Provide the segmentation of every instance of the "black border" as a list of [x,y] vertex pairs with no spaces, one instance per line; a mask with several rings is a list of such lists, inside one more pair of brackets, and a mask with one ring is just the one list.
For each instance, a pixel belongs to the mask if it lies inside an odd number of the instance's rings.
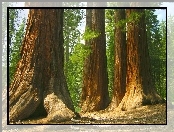
[[[167,85],[167,7],[7,7],[7,125],[167,125],[167,90],[168,92]],[[8,47],[9,43],[9,9],[165,9],[166,11],[166,124],[58,124],[60,123],[54,124],[10,124],[9,121],[9,45]]]

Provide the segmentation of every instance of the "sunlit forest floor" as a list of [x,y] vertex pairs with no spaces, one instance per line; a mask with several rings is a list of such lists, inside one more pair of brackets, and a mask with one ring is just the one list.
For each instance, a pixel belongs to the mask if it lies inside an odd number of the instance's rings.
[[[166,114],[166,104],[159,104],[155,105],[149,105],[140,107],[133,110],[127,111],[119,111],[103,112],[99,112],[87,113],[83,115],[82,116],[81,118],[77,119],[72,119],[68,121],[60,122],[48,122],[45,124],[165,124],[167,123]],[[16,124],[42,124],[42,118],[38,118],[36,119],[32,119],[19,122],[16,122]],[[168,112],[170,112],[170,115],[173,115],[172,117],[170,116],[169,118],[174,118],[174,114],[174,109],[169,109]]]

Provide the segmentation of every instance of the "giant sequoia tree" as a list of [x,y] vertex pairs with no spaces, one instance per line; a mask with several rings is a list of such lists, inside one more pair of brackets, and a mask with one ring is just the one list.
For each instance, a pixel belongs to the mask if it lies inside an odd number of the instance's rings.
[[108,106],[109,102],[108,84],[106,56],[106,45],[105,26],[105,10],[103,9],[87,9],[87,14],[86,18],[87,18],[86,22],[86,26],[93,31],[99,33],[99,36],[90,40],[86,41],[86,45],[88,45],[91,47],[91,51],[90,55],[86,58],[85,63],[84,72],[84,76],[82,92],[82,107],[82,112],[93,111],[104,109]]
[[126,33],[124,29],[125,27],[125,25],[118,24],[122,22],[121,21],[125,20],[125,9],[119,9],[115,10],[115,25],[116,23],[114,34],[114,46],[115,44],[114,53],[115,53],[114,58],[114,78],[113,95],[112,100],[109,108],[113,109],[118,106],[124,96],[126,87],[126,53],[127,55],[126,48]]
[[74,114],[74,108],[68,91],[66,82],[63,70],[64,62],[63,36],[63,9],[31,9],[29,13],[28,22],[25,37],[22,45],[21,52],[21,59],[18,64],[14,79],[9,89],[9,121],[16,121],[27,118],[34,113],[38,114],[42,111],[45,111],[49,120],[55,120],[59,121],[63,119],[67,119],[71,118]]
[[127,18],[131,20],[127,22],[127,62],[126,83],[126,93],[123,99],[119,105],[118,107],[123,110],[126,110],[138,107],[142,105],[149,104],[154,104],[162,102],[161,98],[157,93],[154,87],[151,74],[149,58],[148,50],[148,46],[146,42],[146,31],[145,14],[145,10],[141,9],[127,9],[126,12]]

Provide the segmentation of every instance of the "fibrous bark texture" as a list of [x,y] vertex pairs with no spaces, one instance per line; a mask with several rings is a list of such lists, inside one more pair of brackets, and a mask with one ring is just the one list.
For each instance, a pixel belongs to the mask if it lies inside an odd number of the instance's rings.
[[87,112],[96,111],[104,109],[108,106],[109,102],[108,83],[107,69],[106,50],[106,45],[105,26],[105,13],[104,9],[92,9],[94,10],[87,9],[87,22],[86,26],[92,30],[99,33],[99,36],[88,41],[86,41],[86,45],[90,45],[91,49],[91,51],[90,55],[86,58],[85,63],[84,72],[84,76],[82,92],[82,98],[81,102],[82,106],[82,112]]
[[27,24],[26,32],[21,51],[22,58],[19,62],[15,75],[14,79],[9,89],[9,121],[16,121],[24,119],[29,117],[35,112],[39,113],[41,111],[37,108],[41,105],[40,109],[45,109],[48,118],[51,114],[52,117],[56,116],[56,120],[61,120],[68,117],[71,118],[73,115],[74,109],[67,86],[63,70],[64,60],[63,37],[63,9],[31,9],[29,13]]
[[109,109],[114,109],[118,106],[125,94],[126,90],[126,53],[127,55],[126,48],[126,33],[124,29],[126,25],[124,25],[118,24],[122,22],[121,21],[125,20],[125,9],[119,9],[115,10],[115,23],[117,26],[115,27],[114,38],[114,48],[115,46],[114,52],[115,50],[114,59],[114,82],[113,91],[113,95],[111,103],[109,107]]
[[126,12],[127,18],[129,18],[133,16],[137,16],[133,20],[128,22],[127,25],[127,63],[126,84],[126,93],[123,99],[118,107],[123,110],[127,110],[139,107],[139,106],[149,104],[154,104],[163,102],[163,101],[157,93],[155,89],[151,77],[152,79],[150,68],[149,56],[148,51],[148,46],[146,42],[146,33],[145,14],[145,10],[141,9],[127,9]]

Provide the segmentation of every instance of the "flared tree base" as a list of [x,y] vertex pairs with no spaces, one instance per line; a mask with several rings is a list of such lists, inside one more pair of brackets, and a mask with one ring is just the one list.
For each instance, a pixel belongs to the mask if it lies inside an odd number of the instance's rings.
[[141,91],[131,90],[127,92],[126,93],[121,102],[117,108],[118,109],[123,110],[121,111],[125,111],[137,108],[141,106],[148,105],[152,105],[160,103],[165,103],[165,100],[161,98],[158,94],[151,93],[151,94],[146,95]]

